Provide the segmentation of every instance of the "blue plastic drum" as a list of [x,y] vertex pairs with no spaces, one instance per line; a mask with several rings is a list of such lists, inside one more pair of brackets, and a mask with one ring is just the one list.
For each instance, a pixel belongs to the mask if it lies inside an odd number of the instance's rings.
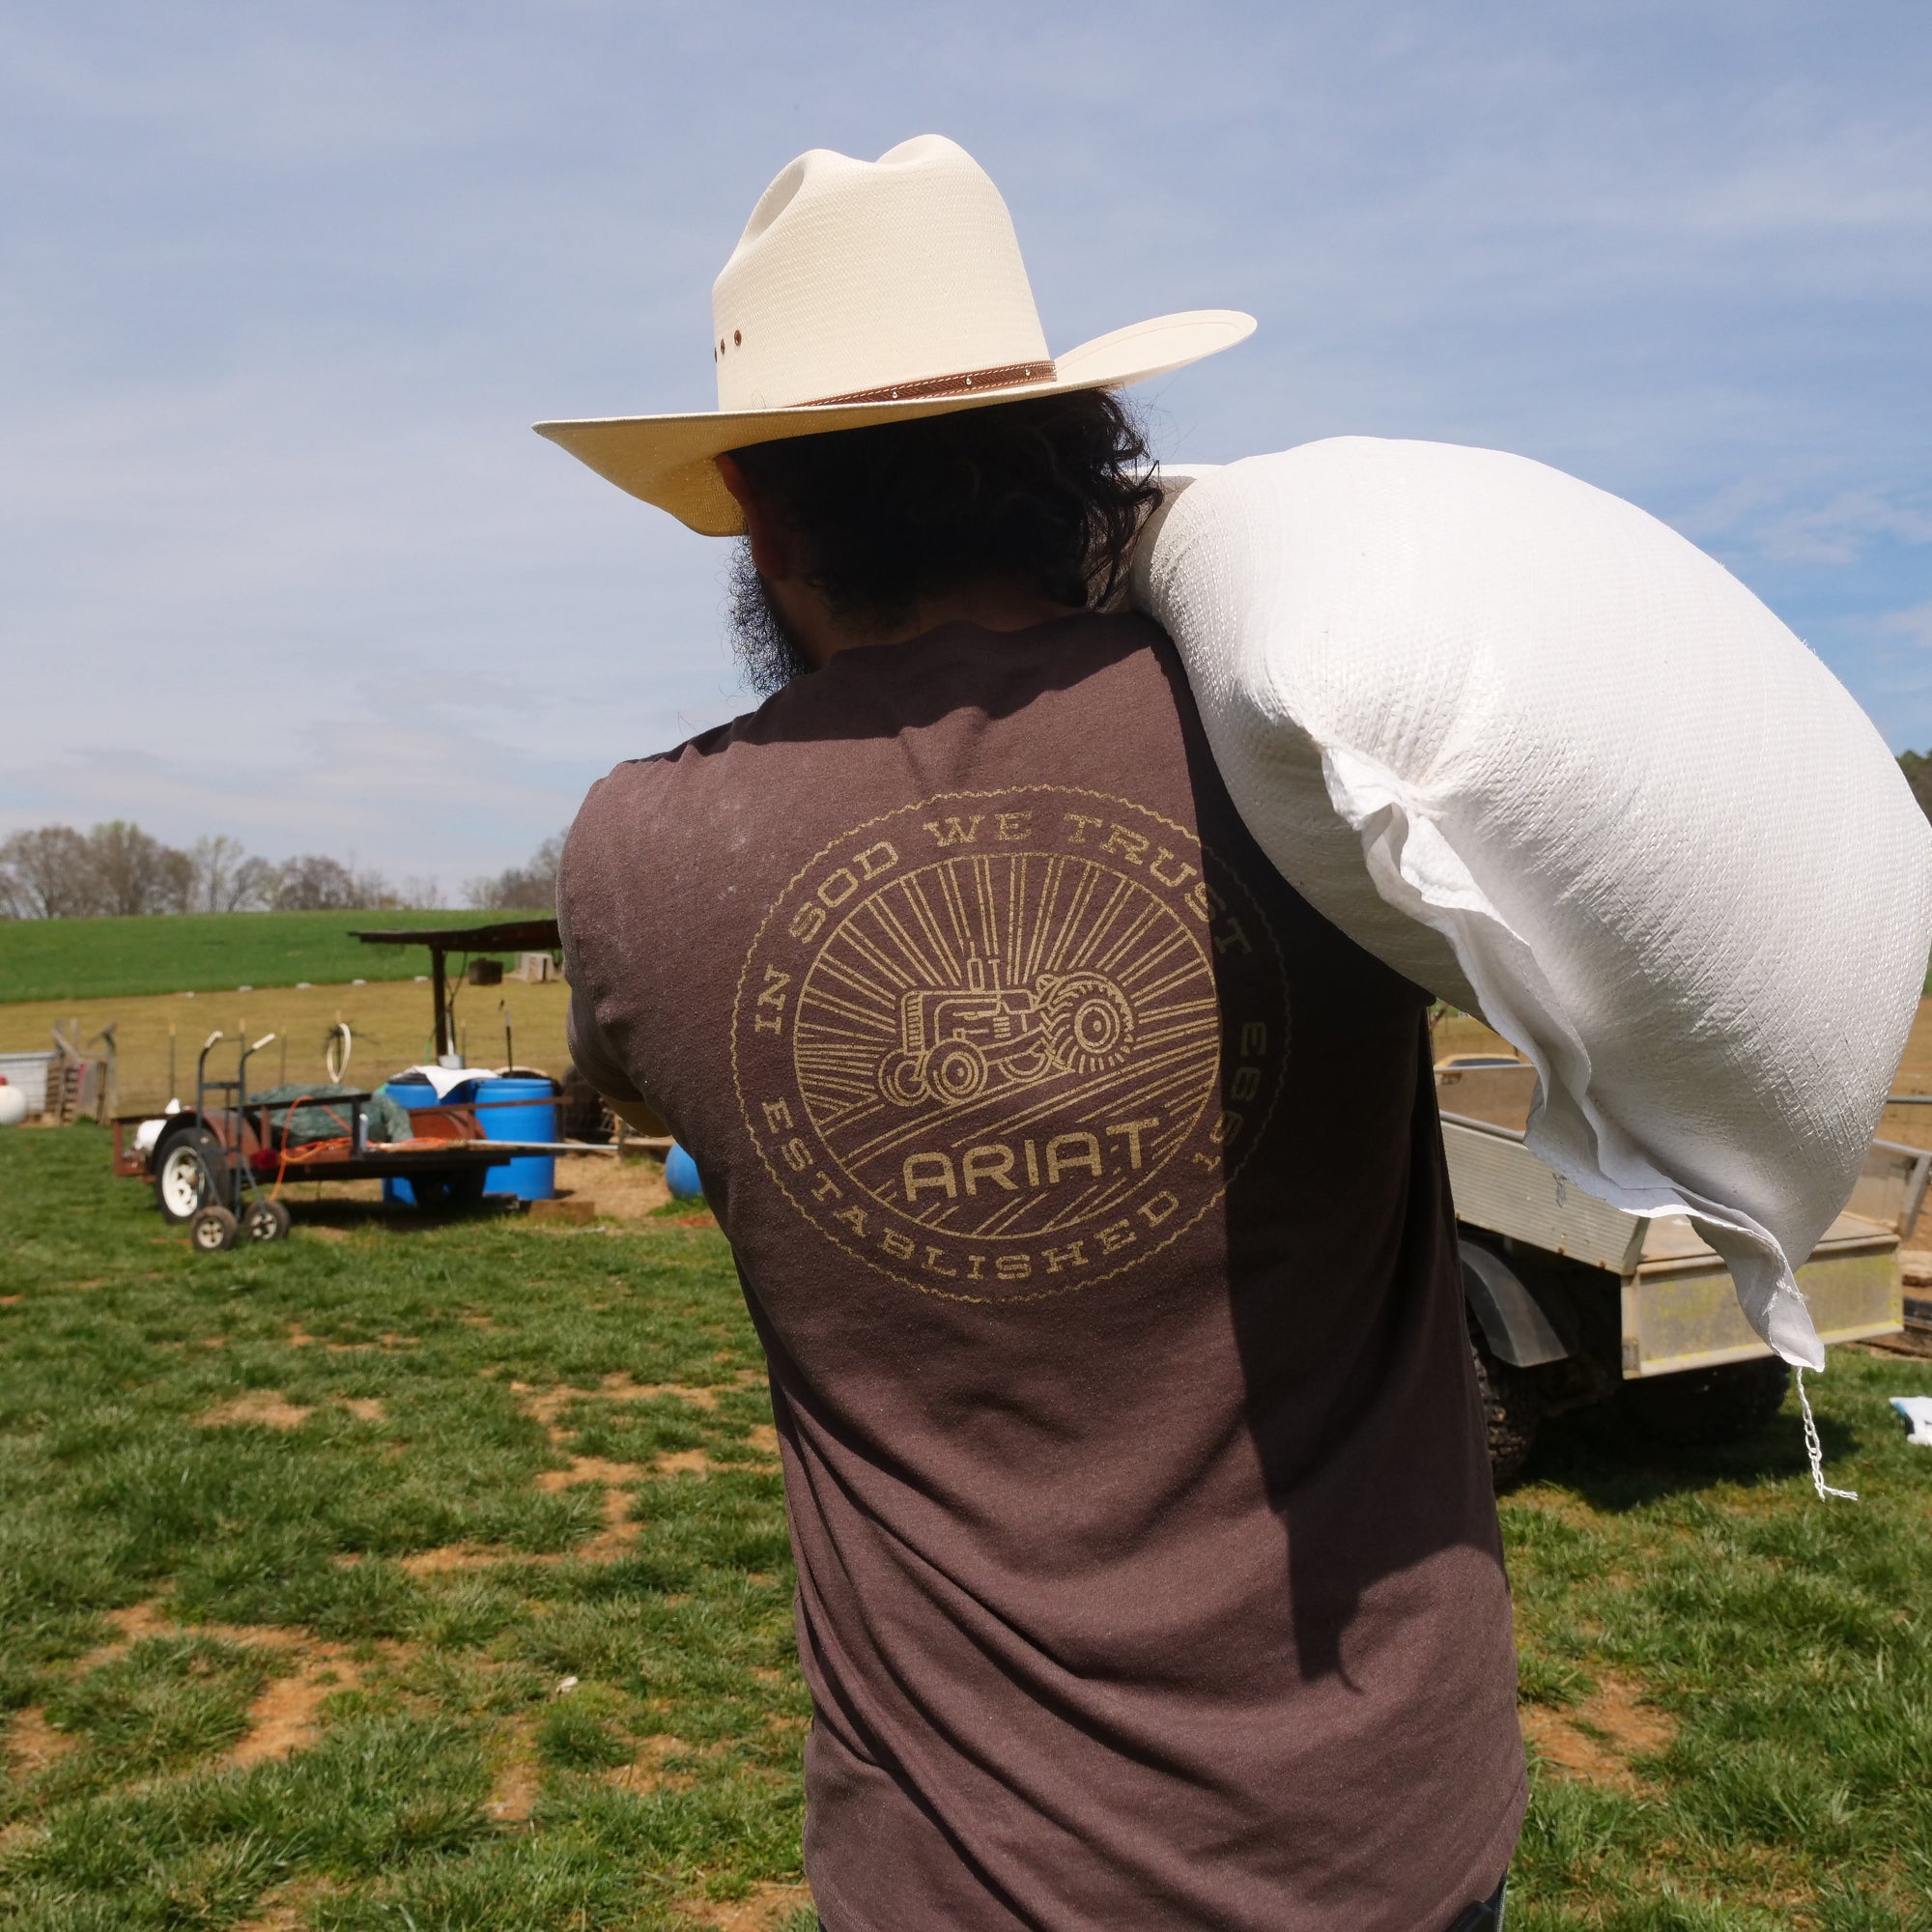
[[[447,1092],[440,1101],[427,1081],[402,1080],[389,1082],[384,1091],[410,1110],[476,1102],[477,1119],[486,1139],[551,1142],[555,1141],[555,1089],[547,1078],[480,1076]],[[554,1155],[522,1155],[485,1171],[484,1192],[511,1195],[529,1201],[554,1198]],[[414,1205],[414,1194],[407,1179],[385,1178],[383,1198],[392,1204]]]
[[[488,1139],[554,1143],[556,1139],[555,1088],[548,1078],[519,1077],[485,1077],[476,1084],[477,1118]],[[525,1200],[547,1200],[555,1197],[554,1154],[522,1155],[487,1171],[486,1192],[509,1193]]]
[[[474,1100],[476,1081],[465,1081],[448,1093],[445,1100],[440,1100],[428,1082],[413,1077],[387,1082],[381,1091],[411,1112],[445,1104],[460,1104]],[[385,1205],[415,1206],[415,1193],[407,1179],[385,1176],[383,1184],[383,1199]]]
[[696,1166],[691,1155],[674,1142],[667,1155],[664,1172],[667,1184],[673,1198],[679,1200],[698,1200],[703,1198],[703,1185]]

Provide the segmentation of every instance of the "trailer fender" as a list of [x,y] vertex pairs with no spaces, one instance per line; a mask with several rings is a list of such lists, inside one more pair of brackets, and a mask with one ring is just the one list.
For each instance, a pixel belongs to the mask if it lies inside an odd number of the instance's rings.
[[1458,1240],[1465,1297],[1492,1352],[1503,1361],[1521,1369],[1565,1359],[1571,1353],[1541,1306],[1516,1274],[1493,1252],[1465,1240]]

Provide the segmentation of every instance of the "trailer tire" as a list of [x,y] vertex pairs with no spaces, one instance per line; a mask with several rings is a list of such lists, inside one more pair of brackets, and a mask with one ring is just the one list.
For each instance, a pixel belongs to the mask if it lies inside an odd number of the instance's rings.
[[1790,1384],[1790,1370],[1782,1360],[1772,1357],[1627,1381],[1619,1391],[1618,1406],[1626,1423],[1635,1431],[1676,1446],[1721,1446],[1746,1440],[1767,1428],[1779,1412]]
[[177,1225],[189,1221],[201,1208],[219,1199],[218,1178],[226,1169],[225,1153],[215,1135],[203,1126],[187,1126],[167,1137],[156,1149],[152,1160],[156,1202],[165,1221]]
[[1484,1421],[1488,1453],[1493,1487],[1499,1493],[1519,1478],[1532,1451],[1543,1417],[1543,1403],[1530,1374],[1499,1359],[1490,1349],[1474,1320],[1469,1321],[1469,1341]]

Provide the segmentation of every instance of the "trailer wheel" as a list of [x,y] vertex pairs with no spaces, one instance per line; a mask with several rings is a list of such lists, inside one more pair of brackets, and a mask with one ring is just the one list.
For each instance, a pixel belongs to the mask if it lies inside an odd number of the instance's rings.
[[197,1210],[188,1222],[188,1236],[192,1247],[199,1253],[213,1253],[233,1248],[239,1239],[239,1227],[235,1216],[227,1208],[212,1204]]
[[1532,1450],[1543,1416],[1543,1405],[1529,1373],[1503,1361],[1492,1352],[1474,1321],[1469,1321],[1469,1340],[1485,1424],[1488,1453],[1494,1490],[1501,1492],[1519,1478]]
[[1680,1446],[1717,1446],[1744,1441],[1766,1428],[1777,1415],[1789,1387],[1790,1372],[1784,1361],[1774,1357],[1626,1381],[1619,1392],[1618,1406],[1626,1422],[1638,1432]]
[[154,1167],[154,1186],[156,1203],[164,1219],[173,1225],[186,1222],[217,1196],[216,1177],[226,1168],[225,1153],[215,1136],[205,1127],[190,1126],[171,1135],[157,1151]]

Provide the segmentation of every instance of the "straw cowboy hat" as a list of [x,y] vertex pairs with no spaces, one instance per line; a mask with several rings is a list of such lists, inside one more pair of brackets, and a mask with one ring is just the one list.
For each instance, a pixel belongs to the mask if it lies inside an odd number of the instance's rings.
[[533,427],[611,482],[707,535],[736,535],[745,524],[715,465],[719,454],[747,444],[915,418],[1065,391],[1120,386],[1168,372],[1240,342],[1256,327],[1252,317],[1230,310],[1200,310],[1159,317],[1092,339],[1055,359],[1049,355],[1009,214],[993,182],[960,147],[936,134],[905,141],[870,163],[820,149],[794,159],[765,191],[713,290],[713,355],[717,367],[717,412],[544,422]]

